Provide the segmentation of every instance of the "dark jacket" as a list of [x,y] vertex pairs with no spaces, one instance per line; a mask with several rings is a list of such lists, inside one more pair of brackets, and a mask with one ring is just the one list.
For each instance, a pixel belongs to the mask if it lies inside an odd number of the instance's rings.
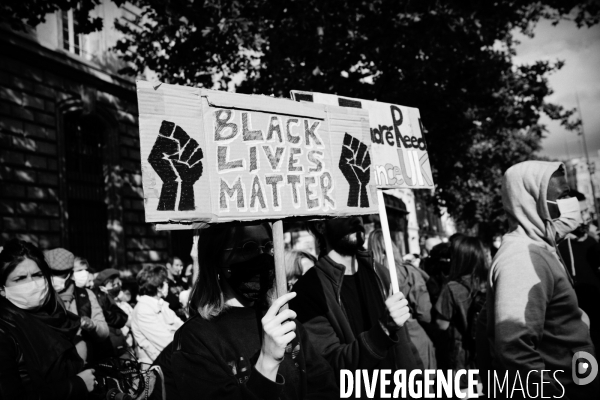
[[88,393],[84,381],[76,375],[84,369],[84,364],[72,343],[37,319],[29,316],[23,312],[12,313],[7,310],[4,304],[0,304],[0,399],[20,400],[31,399],[41,400],[62,399],[70,400],[87,399]]
[[166,398],[168,400],[173,399],[177,399],[181,398],[178,391],[173,373],[171,360],[173,351],[173,342],[172,342],[164,348],[160,354],[156,359],[153,364],[153,366],[159,366],[161,369]]
[[[169,386],[170,376],[174,377],[176,389],[168,388],[170,395],[177,393],[179,399],[268,399],[328,399],[340,397],[332,369],[311,344],[306,333],[301,324],[297,323],[296,332],[297,337],[292,341],[279,366],[276,383],[265,377],[254,367],[260,352],[261,340],[260,319],[254,309],[232,307],[210,321],[205,320],[199,316],[192,317],[177,332],[173,341],[171,354],[161,354],[159,364],[163,369],[172,369],[165,376],[165,383]],[[240,342],[255,344],[248,346],[240,346]],[[253,313],[254,318],[248,318],[247,312]]]
[[[296,312],[299,320],[307,330],[317,351],[325,357],[338,375],[341,369],[348,369],[353,371],[357,369],[374,370],[391,350],[395,353],[393,359],[396,368],[410,370],[424,368],[416,348],[410,341],[405,327],[398,329],[396,337],[387,335],[380,324],[376,324],[368,331],[361,333],[357,338],[353,333],[340,295],[345,268],[328,257],[323,257],[303,276],[298,280],[293,289],[298,295],[290,302],[290,308]],[[384,308],[390,281],[389,277],[381,279],[375,272],[370,252],[359,252],[357,259],[359,267],[368,274],[368,278],[377,283],[375,288],[381,301],[380,306]]]

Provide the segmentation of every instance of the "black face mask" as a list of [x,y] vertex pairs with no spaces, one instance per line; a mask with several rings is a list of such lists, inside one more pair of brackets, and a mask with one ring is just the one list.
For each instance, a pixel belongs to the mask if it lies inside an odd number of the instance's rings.
[[[351,218],[346,223],[334,224],[329,224],[327,227],[327,234],[329,242],[331,243],[334,250],[343,255],[353,255],[362,248],[365,239],[365,230],[361,218]],[[349,237],[352,233],[356,233],[356,239],[350,239]]]
[[230,265],[227,269],[231,271],[230,276],[227,281],[234,291],[249,301],[256,301],[260,299],[272,288],[275,277],[275,273],[274,256],[264,253],[248,260]]
[[119,294],[121,290],[121,286],[119,285],[120,286],[116,286],[108,290],[108,293],[111,297],[116,298]]

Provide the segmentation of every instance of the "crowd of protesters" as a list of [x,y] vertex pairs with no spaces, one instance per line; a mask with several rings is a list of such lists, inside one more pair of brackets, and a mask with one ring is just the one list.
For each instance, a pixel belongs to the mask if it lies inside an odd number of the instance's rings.
[[[381,229],[366,229],[361,217],[342,218],[306,223],[315,239],[317,254],[288,248],[284,257],[289,294],[275,298],[273,240],[270,224],[219,224],[202,231],[198,247],[198,276],[194,282],[192,265],[172,256],[165,265],[149,265],[138,271],[135,282],[123,282],[120,270],[89,264],[84,255],[61,248],[42,251],[27,241],[13,239],[4,243],[0,256],[0,399],[86,399],[96,384],[94,366],[107,357],[130,359],[162,368],[166,398],[330,399],[339,397],[340,370],[446,370],[479,369],[480,395],[486,396],[486,371],[520,371],[565,370],[559,381],[549,385],[548,394],[559,395],[562,387],[566,398],[591,398],[597,394],[597,380],[588,386],[576,386],[571,379],[573,352],[584,350],[592,355],[599,340],[600,247],[582,194],[569,189],[561,163],[525,162],[508,169],[502,184],[503,202],[510,226],[509,233],[487,245],[478,238],[458,233],[446,239],[432,237],[424,240],[421,254],[402,254],[394,243],[393,254],[387,254]],[[387,257],[393,257],[400,293],[393,293]],[[467,390],[466,374],[460,380],[461,389]]]

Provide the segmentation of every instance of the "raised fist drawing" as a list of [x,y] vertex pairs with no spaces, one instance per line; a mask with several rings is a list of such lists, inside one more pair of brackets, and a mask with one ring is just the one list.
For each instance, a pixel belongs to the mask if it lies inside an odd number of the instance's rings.
[[181,191],[178,211],[195,210],[193,184],[201,177],[203,169],[202,164],[203,153],[197,142],[192,138],[180,127],[169,121],[163,121],[157,138],[148,158],[149,162],[163,182],[157,211],[175,210],[176,200],[179,185],[181,181]]
[[347,133],[345,133],[342,150],[339,163],[339,167],[350,186],[349,195],[347,205],[350,207],[369,207],[367,191],[367,186],[370,180],[370,171],[371,159],[366,145]]

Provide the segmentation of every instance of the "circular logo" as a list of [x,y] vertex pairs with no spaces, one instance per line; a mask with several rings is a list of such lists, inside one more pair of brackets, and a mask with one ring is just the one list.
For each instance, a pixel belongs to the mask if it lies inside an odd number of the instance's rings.
[[[598,365],[597,361],[594,356],[587,352],[583,351],[578,351],[573,355],[572,362],[572,376],[575,384],[580,385],[586,385],[590,383],[594,380],[598,373]],[[580,376],[586,376],[582,378]]]

